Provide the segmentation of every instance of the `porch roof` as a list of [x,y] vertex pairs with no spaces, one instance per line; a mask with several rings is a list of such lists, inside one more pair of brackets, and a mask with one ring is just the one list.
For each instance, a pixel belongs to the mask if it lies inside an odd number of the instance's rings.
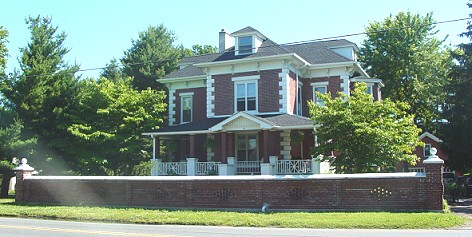
[[[222,127],[221,125],[226,123],[226,121],[231,122],[233,119],[242,117],[255,119],[252,121],[260,121],[265,124],[264,129],[277,130],[312,129],[314,128],[313,122],[309,119],[304,117],[294,115],[284,114],[251,115],[244,112],[240,112],[228,117],[207,118],[188,123],[173,126],[163,127],[153,132],[142,133],[143,135],[156,136],[195,134],[215,133],[222,130],[216,128]],[[241,131],[246,131],[245,129],[241,129]],[[239,131],[234,129],[231,131]]]

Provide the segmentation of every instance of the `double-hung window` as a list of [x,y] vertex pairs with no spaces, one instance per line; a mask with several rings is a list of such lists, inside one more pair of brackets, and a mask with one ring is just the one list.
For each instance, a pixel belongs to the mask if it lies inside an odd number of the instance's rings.
[[192,112],[193,110],[193,93],[181,93],[180,95],[181,109],[180,113],[181,123],[185,123],[192,122],[193,118]]
[[244,37],[238,37],[238,55],[249,54],[251,54],[253,51],[252,36],[246,36]]
[[233,78],[234,85],[235,91],[234,96],[235,94],[234,102],[235,100],[235,112],[243,111],[252,112],[257,112],[258,108],[257,89],[257,79],[259,79],[259,76],[249,76],[246,77]]
[[324,101],[317,95],[317,93],[326,94],[327,92],[327,90],[328,82],[316,82],[318,83],[313,83],[311,84],[313,88],[313,100],[316,104],[320,105],[324,105]]

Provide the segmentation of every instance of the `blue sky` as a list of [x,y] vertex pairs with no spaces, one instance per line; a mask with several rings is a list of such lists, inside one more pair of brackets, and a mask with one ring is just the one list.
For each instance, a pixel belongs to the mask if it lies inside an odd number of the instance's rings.
[[[252,26],[277,43],[288,43],[363,32],[366,26],[372,21],[381,21],[392,13],[394,15],[401,11],[409,11],[423,15],[431,11],[436,22],[464,18],[471,12],[466,5],[467,0],[359,0],[355,1],[339,0],[322,1],[318,0],[303,1],[299,0],[281,1],[277,0],[267,1],[257,0],[219,1],[215,0],[199,1],[182,0],[178,1],[144,0],[127,1],[117,0],[80,0],[75,1],[53,0],[44,1],[24,0],[8,0],[2,3],[2,14],[0,14],[0,24],[9,31],[9,42],[8,47],[10,55],[7,72],[18,66],[19,48],[28,44],[30,33],[24,20],[28,15],[35,16],[39,14],[53,18],[53,25],[58,26],[59,30],[67,33],[66,46],[71,49],[66,58],[70,63],[77,62],[82,69],[103,67],[114,57],[118,59],[122,57],[123,51],[131,47],[131,40],[138,38],[138,33],[145,30],[147,26],[162,23],[178,37],[178,43],[190,48],[194,44],[207,44],[217,46],[219,29],[224,28],[232,32],[248,26]],[[466,21],[438,25],[438,37],[450,36],[445,42],[452,45],[469,41],[456,35],[464,31],[467,25]],[[100,70],[83,72],[83,76],[97,77]],[[363,36],[345,38],[360,45]]]

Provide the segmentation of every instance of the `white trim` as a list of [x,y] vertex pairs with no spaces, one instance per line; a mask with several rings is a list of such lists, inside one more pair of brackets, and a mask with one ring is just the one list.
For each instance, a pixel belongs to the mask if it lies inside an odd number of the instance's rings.
[[251,75],[251,76],[235,77],[232,78],[233,83],[234,82],[249,81],[258,80],[260,79],[260,75]]
[[376,83],[378,83],[380,87],[384,87],[386,85],[384,85],[382,80],[377,78],[371,78],[359,76],[360,77],[357,77],[351,78],[351,82],[365,82],[366,84],[370,84],[372,85]]
[[239,64],[251,62],[258,62],[281,59],[279,60],[286,59],[290,59],[294,58],[300,60],[302,65],[306,61],[294,53],[288,53],[286,54],[277,55],[262,57],[254,57],[232,60],[213,62],[209,62],[194,64],[195,67],[204,67],[213,66],[224,65]]
[[329,84],[329,82],[327,81],[325,82],[314,82],[310,84],[312,87],[317,87],[328,86]]
[[[256,114],[258,113],[258,100],[259,102],[258,93],[258,88],[259,82],[258,84],[258,79],[246,79],[244,78],[249,78],[254,76],[250,76],[246,77],[243,77],[237,78],[233,81],[234,85],[234,99],[234,113],[241,112],[243,111],[238,111],[238,107],[237,100],[238,98],[237,93],[237,89],[238,85],[245,85],[245,108],[244,112],[246,112]],[[255,110],[247,110],[248,105],[248,101],[247,88],[248,84],[252,84],[253,82],[255,85]]]
[[426,137],[428,137],[435,141],[439,143],[443,143],[441,142],[443,141],[434,135],[428,132],[425,132],[419,136],[418,139],[421,140]]
[[199,76],[186,77],[170,78],[158,79],[157,81],[161,83],[166,84],[176,82],[188,81],[192,81],[205,80],[206,75],[197,75]]
[[204,134],[213,133],[213,131],[205,130],[200,130],[196,131],[182,131],[164,132],[152,132],[142,133],[142,135],[147,136],[160,136],[177,135],[187,135]]
[[194,94],[194,92],[182,92],[184,93],[179,93],[179,96],[182,96],[180,97],[185,96],[193,96]]

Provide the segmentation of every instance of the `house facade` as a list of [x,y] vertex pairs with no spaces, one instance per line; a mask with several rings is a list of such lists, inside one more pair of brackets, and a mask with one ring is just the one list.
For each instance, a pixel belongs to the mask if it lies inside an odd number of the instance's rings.
[[[309,119],[308,100],[322,105],[323,101],[317,98],[316,92],[329,93],[334,97],[339,92],[349,95],[354,82],[365,82],[374,99],[381,99],[381,80],[369,77],[356,60],[357,45],[347,40],[318,41],[296,44],[278,45],[253,27],[247,27],[232,33],[222,30],[219,34],[219,53],[184,58],[179,64],[180,69],[158,80],[169,90],[168,126],[155,131],[143,133],[153,138],[154,149],[153,160],[159,161],[159,167],[155,166],[154,174],[182,174],[196,168],[195,174],[215,172],[221,174],[255,174],[264,173],[264,164],[272,164],[270,173],[290,172],[301,173],[320,173],[320,164],[313,164],[311,149],[316,143],[313,122]],[[188,167],[189,159],[206,165],[195,164],[192,169]]]

